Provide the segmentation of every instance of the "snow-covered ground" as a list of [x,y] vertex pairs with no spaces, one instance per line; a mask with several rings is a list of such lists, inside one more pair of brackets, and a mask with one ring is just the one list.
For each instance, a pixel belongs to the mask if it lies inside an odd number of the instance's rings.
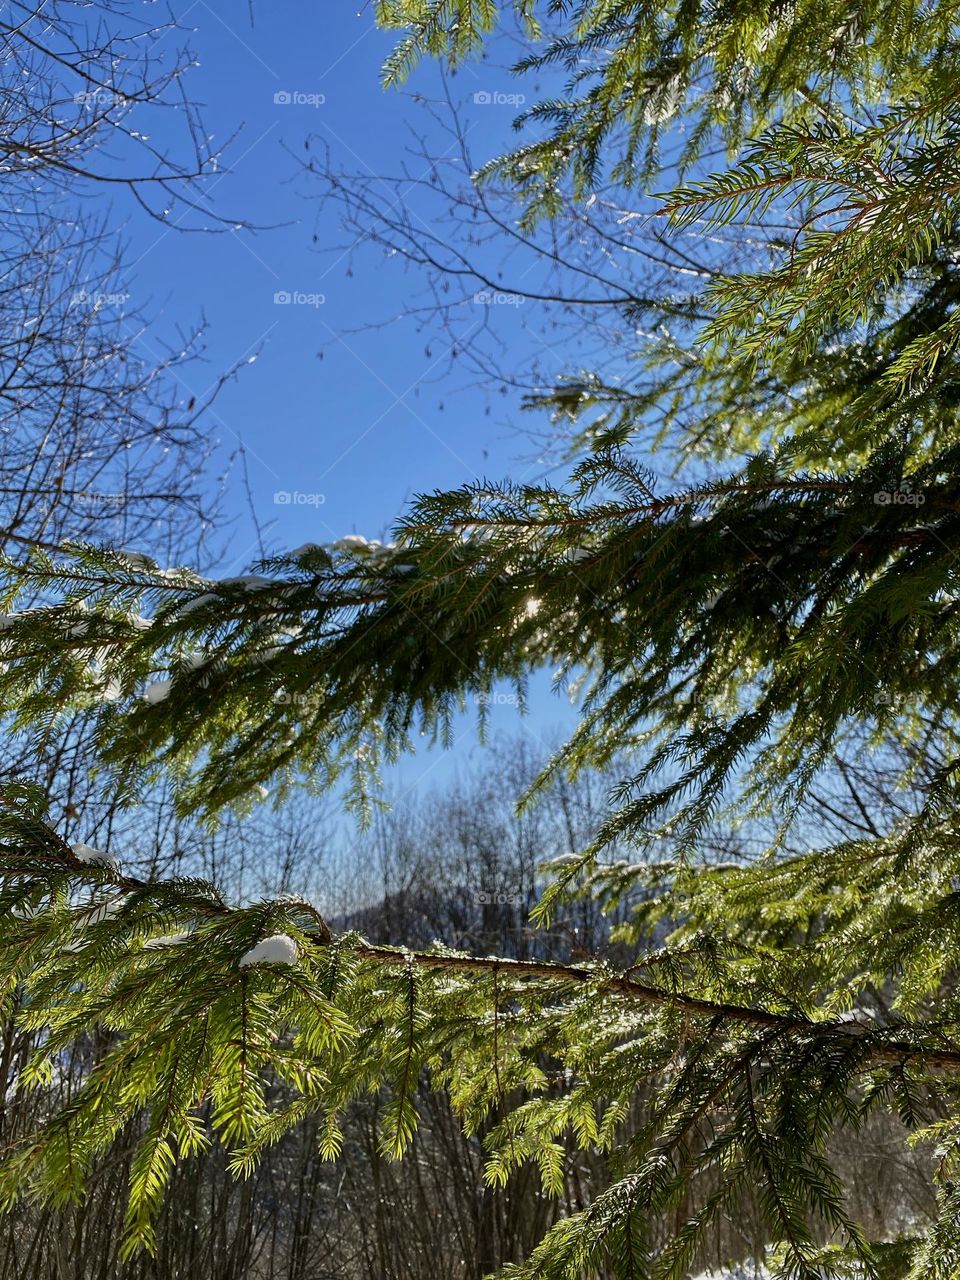
[[769,1280],[770,1272],[760,1264],[747,1261],[735,1265],[731,1268],[718,1271],[706,1271],[693,1278],[693,1280]]

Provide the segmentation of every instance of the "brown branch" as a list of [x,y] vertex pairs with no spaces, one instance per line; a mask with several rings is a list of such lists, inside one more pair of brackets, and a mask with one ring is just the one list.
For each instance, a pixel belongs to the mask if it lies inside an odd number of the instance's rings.
[[[361,940],[351,946],[354,954],[373,963],[461,973],[488,973],[509,978],[597,985],[602,991],[655,1007],[679,1009],[693,1016],[798,1036],[849,1042],[885,1028],[817,1020],[804,1016],[703,998],[639,982],[623,973],[607,972],[602,968],[550,962],[516,960],[503,957],[437,953],[378,945]],[[960,1049],[892,1040],[867,1046],[863,1055],[863,1065],[904,1065],[913,1058],[934,1070],[960,1073]],[[109,872],[108,867],[91,871],[89,864],[80,862],[58,834],[44,826],[57,851],[45,855],[62,870],[129,892],[150,888],[152,882]],[[306,902],[302,904],[317,920],[316,946],[328,947],[336,940],[323,916]],[[226,904],[194,901],[189,904],[201,914],[223,918],[234,911]],[[37,876],[36,865],[18,868],[0,865],[0,877],[11,875]],[[19,852],[7,845],[0,848],[14,853]]]
[[[698,1017],[715,1018],[761,1029],[774,1029],[785,1033],[849,1039],[863,1035],[871,1029],[859,1024],[840,1024],[719,1001],[715,1001],[647,985],[614,973],[605,976],[602,969],[548,962],[522,961],[493,957],[451,955],[403,950],[360,942],[354,949],[355,954],[378,963],[410,964],[427,969],[444,969],[456,972],[495,972],[505,977],[599,984],[605,991],[655,1006],[677,1008]],[[937,1070],[960,1071],[960,1049],[927,1048],[899,1041],[869,1046],[864,1061],[879,1064],[903,1065],[908,1058],[918,1058]]]

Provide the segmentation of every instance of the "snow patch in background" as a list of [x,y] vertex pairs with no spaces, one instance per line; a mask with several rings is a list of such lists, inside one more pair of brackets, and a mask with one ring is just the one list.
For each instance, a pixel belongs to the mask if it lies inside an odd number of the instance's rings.
[[191,940],[193,935],[190,931],[174,934],[164,935],[148,939],[144,943],[145,949],[155,949],[178,945]]
[[690,1280],[770,1280],[771,1272],[765,1267],[758,1263],[747,1261],[735,1265],[730,1269],[725,1269],[721,1271],[704,1271]]

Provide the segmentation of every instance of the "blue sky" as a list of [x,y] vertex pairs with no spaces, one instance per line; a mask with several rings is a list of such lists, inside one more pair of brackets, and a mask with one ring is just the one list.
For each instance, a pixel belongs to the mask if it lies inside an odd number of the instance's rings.
[[[350,5],[256,5],[251,29],[244,6],[197,2],[182,10],[200,64],[187,79],[215,142],[236,135],[224,154],[228,171],[208,185],[218,212],[265,228],[205,236],[179,234],[137,215],[128,224],[131,290],[154,318],[157,338],[204,315],[211,326],[207,363],[184,379],[198,398],[220,370],[257,355],[219,398],[209,424],[227,452],[242,440],[246,450],[250,487],[273,549],[355,532],[382,534],[414,491],[458,484],[477,475],[532,474],[529,443],[504,426],[513,405],[491,418],[482,392],[460,387],[453,401],[440,383],[447,353],[442,342],[427,343],[412,321],[358,334],[357,330],[402,313],[418,283],[409,270],[373,251],[351,254],[335,208],[318,214],[313,199],[320,187],[296,176],[309,134],[329,144],[332,161],[362,172],[394,172],[411,128],[424,124],[424,114],[410,96],[379,87],[379,70],[393,38],[375,29],[370,6],[359,14]],[[494,154],[510,140],[511,106],[477,106],[470,119],[471,140],[478,153]],[[464,93],[516,91],[508,71],[469,67],[460,76]],[[255,537],[232,539],[230,572],[256,554]],[[434,68],[424,68],[412,86],[430,93],[438,84]],[[310,501],[275,504],[275,493],[321,495]],[[230,499],[242,516],[241,493],[235,487]],[[278,305],[276,294],[288,294],[294,301]]]
[[[395,172],[412,130],[427,127],[423,109],[409,94],[380,88],[380,68],[394,38],[375,29],[371,6],[255,4],[252,25],[245,5],[195,1],[179,11],[199,64],[186,79],[216,145],[228,141],[225,172],[208,184],[217,212],[264,228],[209,235],[182,234],[125,209],[129,292],[154,320],[143,339],[149,348],[204,317],[210,326],[206,362],[184,374],[184,392],[201,397],[222,369],[244,364],[217,400],[208,425],[221,444],[221,459],[243,443],[249,487],[269,552],[356,532],[382,537],[414,492],[461,484],[480,475],[533,479],[539,473],[529,439],[513,428],[519,396],[500,398],[491,414],[488,390],[463,380],[444,386],[447,352],[443,339],[426,339],[413,320],[365,329],[403,313],[423,280],[374,250],[353,253],[334,207],[317,213],[318,186],[297,176],[298,160],[325,142],[334,165],[365,173]],[[483,159],[509,146],[516,107],[499,99],[521,89],[505,68],[481,63],[458,74],[455,92],[467,102],[471,146]],[[257,556],[257,540],[238,468],[233,470],[226,505],[236,519],[220,571],[237,573]],[[533,714],[522,728],[509,704],[493,708],[493,725],[545,739],[572,718],[568,705],[548,692],[546,679],[538,683]],[[515,359],[537,344],[516,307],[495,316]],[[400,769],[400,785],[411,786],[427,771],[438,777],[438,756],[430,752]],[[439,90],[438,70],[425,66],[407,88],[431,96]],[[469,752],[474,738],[467,721],[461,742]],[[563,369],[563,352],[550,352],[557,374]],[[473,103],[474,94],[489,95],[493,101]]]

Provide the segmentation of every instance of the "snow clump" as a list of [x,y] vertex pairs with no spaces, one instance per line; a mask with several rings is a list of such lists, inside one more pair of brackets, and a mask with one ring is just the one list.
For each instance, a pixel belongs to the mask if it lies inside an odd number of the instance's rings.
[[293,939],[284,934],[276,934],[263,939],[240,958],[239,966],[243,968],[261,964],[281,964],[292,965],[296,962],[298,953],[297,945]]
[[171,679],[162,679],[149,684],[145,690],[144,695],[145,700],[151,704],[156,704],[166,699],[169,695],[172,685]]
[[71,851],[77,860],[87,865],[104,867],[115,873],[118,868],[117,860],[108,853],[82,843],[76,843],[71,846]]

